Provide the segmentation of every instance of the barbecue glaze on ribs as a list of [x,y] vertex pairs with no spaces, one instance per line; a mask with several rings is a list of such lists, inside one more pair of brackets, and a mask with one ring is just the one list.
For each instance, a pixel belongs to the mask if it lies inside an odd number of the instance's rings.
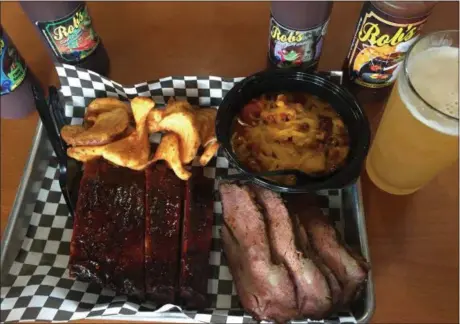
[[207,292],[209,273],[209,252],[211,248],[213,216],[213,187],[214,183],[213,179],[203,176],[203,168],[193,168],[191,178],[186,182],[185,201],[185,210],[182,227],[181,270],[179,280],[180,292],[180,296],[185,307],[199,309],[209,306],[207,298]]
[[144,173],[116,166],[102,159],[97,159],[86,163],[80,186],[78,200],[75,214],[73,234],[71,242],[69,266],[70,275],[84,281],[94,282],[102,286],[106,286],[120,293],[135,296],[142,298],[144,294],[144,233],[145,211],[144,203],[145,189]]
[[[160,163],[149,166],[144,172],[116,166],[102,159],[96,159],[85,163],[84,173],[80,184],[78,201],[73,225],[74,229],[71,242],[69,268],[71,276],[109,288],[126,295],[149,299],[158,304],[171,303],[180,304],[180,299],[189,307],[199,309],[207,306],[207,287],[213,216],[213,180],[203,176],[202,169],[195,171],[188,183],[181,180],[169,169]],[[187,207],[184,216],[184,203]]]
[[147,168],[145,172],[146,180],[146,205],[145,240],[145,281],[146,293],[149,298],[160,303],[173,303],[175,299],[175,293],[178,288],[177,281],[179,270],[180,219],[182,214],[184,193],[184,182],[175,176],[174,172],[169,169],[164,165],[160,164],[154,164]]

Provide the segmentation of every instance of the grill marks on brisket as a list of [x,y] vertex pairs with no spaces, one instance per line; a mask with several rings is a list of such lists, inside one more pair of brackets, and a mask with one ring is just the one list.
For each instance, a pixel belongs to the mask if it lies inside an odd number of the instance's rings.
[[328,284],[322,273],[308,253],[305,248],[303,253],[297,250],[292,223],[288,211],[285,206],[279,195],[269,190],[256,186],[251,186],[252,191],[256,194],[257,200],[262,206],[265,211],[264,215],[268,225],[268,231],[274,254],[276,255],[277,259],[281,260],[288,270],[296,286],[297,303],[300,314],[311,319],[318,319],[323,318],[331,308],[331,296]]
[[177,289],[178,268],[179,264],[180,221],[183,205],[184,182],[177,178],[172,171],[161,164],[156,164],[147,168],[145,172],[146,182],[146,205],[147,215],[145,221],[145,281],[146,293],[148,297],[161,303],[173,303]]
[[258,320],[274,320],[278,322],[283,322],[296,317],[298,313],[296,304],[294,287],[283,264],[274,264],[271,257],[269,241],[263,217],[255,204],[247,187],[240,187],[234,184],[221,184],[219,188],[222,200],[224,220],[225,224],[222,229],[222,236],[224,251],[228,261],[240,300],[244,308]]
[[203,169],[193,168],[191,178],[186,182],[185,201],[185,211],[182,226],[181,269],[179,280],[180,292],[180,296],[187,308],[204,308],[208,306],[207,291],[209,272],[209,254],[211,247],[213,216],[213,187],[214,183],[213,179],[208,178],[203,175]]
[[71,253],[69,263],[70,274],[81,280],[93,282],[110,288],[120,293],[135,296],[142,298],[144,294],[144,269],[143,265],[144,255],[144,237],[143,232],[145,215],[144,202],[145,189],[143,172],[139,172],[124,168],[116,167],[102,159],[98,159],[85,164],[84,174],[80,185],[79,196],[75,215],[73,235],[71,243]]

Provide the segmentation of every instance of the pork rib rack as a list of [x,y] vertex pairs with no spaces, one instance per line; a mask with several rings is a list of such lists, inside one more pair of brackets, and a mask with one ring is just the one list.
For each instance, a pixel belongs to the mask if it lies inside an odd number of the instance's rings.
[[120,293],[135,296],[142,298],[144,294],[144,234],[145,212],[144,202],[145,188],[144,173],[114,166],[102,159],[97,159],[86,163],[83,177],[80,184],[79,195],[75,214],[73,234],[70,247],[70,258],[69,265],[70,275],[84,281],[94,282],[102,286],[106,286]]
[[179,280],[180,290],[180,296],[186,308],[204,308],[208,306],[207,291],[209,272],[209,252],[211,248],[213,216],[213,189],[214,181],[204,176],[202,168],[193,168],[191,178],[186,182],[185,201],[185,210],[182,225],[181,271]]
[[202,169],[195,169],[188,182],[181,181],[171,170],[161,163],[155,164],[140,172],[115,166],[101,158],[85,164],[84,174],[80,184],[79,195],[75,216],[69,266],[71,276],[107,287],[123,294],[151,300],[158,304],[183,302],[186,307],[198,309],[207,307],[207,287],[213,216],[213,180],[205,177]]
[[145,284],[147,297],[160,303],[173,303],[175,299],[175,293],[178,288],[177,283],[179,262],[180,222],[183,206],[184,182],[177,178],[172,171],[161,164],[154,164],[146,169],[146,209],[147,213],[145,225]]

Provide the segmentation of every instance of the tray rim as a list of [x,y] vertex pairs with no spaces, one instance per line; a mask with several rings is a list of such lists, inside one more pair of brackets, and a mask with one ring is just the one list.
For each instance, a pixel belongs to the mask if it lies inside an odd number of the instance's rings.
[[360,238],[360,243],[361,251],[371,266],[370,270],[368,272],[368,279],[366,284],[367,296],[365,300],[365,310],[362,316],[356,319],[357,323],[360,324],[368,323],[372,317],[375,311],[376,306],[375,301],[375,294],[373,277],[372,264],[370,255],[370,251],[368,243],[367,233],[362,192],[361,183],[360,177],[352,187],[351,192],[353,199],[353,207],[355,210],[357,226],[358,226],[358,231]]
[[[24,203],[24,199],[27,193],[30,192],[31,176],[36,169],[33,168],[40,153],[39,149],[44,145],[50,144],[43,142],[42,138],[43,134],[43,125],[40,119],[38,119],[34,136],[27,160],[25,164],[12,207],[7,220],[7,225],[2,234],[0,260],[0,271],[2,281],[9,271],[13,261],[15,260],[9,260],[11,252],[9,252],[10,246],[12,244],[16,241],[20,240],[21,246],[26,234],[22,231],[19,233],[24,235],[18,235],[17,231],[21,226],[20,212],[25,208]],[[28,223],[30,223],[31,214],[26,216]],[[35,201],[39,191],[33,194]],[[44,173],[39,175],[44,177]]]
[[[36,159],[39,158],[39,150],[42,145],[47,145],[48,149],[52,151],[42,124],[40,118],[38,121],[34,138],[24,169],[11,211],[8,217],[7,225],[2,236],[1,246],[0,269],[2,280],[8,273],[15,259],[9,260],[11,256],[10,246],[13,239],[13,233],[16,235],[15,240],[23,241],[25,236],[25,231],[21,231],[21,235],[17,236],[15,231],[20,225],[20,213],[23,209],[24,199],[31,184],[31,175],[34,171],[33,166],[37,163]],[[356,182],[356,183],[342,190],[348,191],[351,196],[353,210],[358,232],[361,252],[367,261],[371,264],[370,252],[368,244],[367,234],[360,178]],[[203,323],[189,317],[185,313],[177,312],[168,312],[168,320],[161,318],[161,312],[137,312],[136,315],[105,315],[88,318],[89,319],[112,320],[141,321],[150,321],[154,320],[160,323],[168,323],[180,321],[182,323]],[[375,294],[372,273],[372,268],[368,274],[368,279],[366,285],[367,290],[363,315],[355,319],[358,324],[368,323],[374,314],[375,308]],[[304,321],[293,321],[292,323],[301,323]],[[30,214],[25,217],[30,221]]]

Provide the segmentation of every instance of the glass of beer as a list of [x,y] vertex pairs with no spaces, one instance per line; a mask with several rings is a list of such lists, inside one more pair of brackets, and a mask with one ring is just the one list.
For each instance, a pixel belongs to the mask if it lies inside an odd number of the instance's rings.
[[387,104],[366,161],[366,169],[370,178],[375,185],[388,193],[401,195],[413,193],[425,185],[441,171],[451,165],[458,159],[459,150],[459,31],[452,30],[431,33],[417,40],[406,55],[400,72]]

